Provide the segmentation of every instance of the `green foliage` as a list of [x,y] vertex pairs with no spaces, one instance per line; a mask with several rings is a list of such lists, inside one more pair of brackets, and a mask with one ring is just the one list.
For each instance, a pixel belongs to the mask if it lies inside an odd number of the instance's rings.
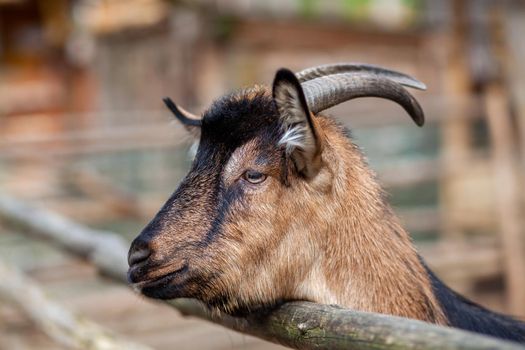
[[299,10],[302,17],[309,18],[313,18],[315,14],[317,6],[317,0],[299,0]]
[[348,19],[361,19],[366,18],[368,11],[368,7],[371,1],[369,0],[341,0],[343,5],[344,12],[344,16]]

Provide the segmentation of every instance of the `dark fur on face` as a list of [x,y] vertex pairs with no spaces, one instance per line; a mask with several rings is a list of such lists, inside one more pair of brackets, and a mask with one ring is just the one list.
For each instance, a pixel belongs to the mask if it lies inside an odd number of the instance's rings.
[[[219,239],[224,239],[224,227],[231,223],[230,215],[233,207],[238,209],[249,204],[249,199],[245,198],[245,188],[238,182],[226,184],[224,180],[224,168],[235,150],[249,142],[257,144],[258,153],[253,161],[269,168],[270,163],[280,164],[281,152],[277,146],[277,142],[282,133],[279,127],[277,110],[270,94],[266,89],[260,88],[237,92],[219,99],[203,115],[199,147],[190,171],[174,193],[155,217],[146,227],[136,240],[147,240],[158,256],[153,256],[143,265],[129,271],[129,280],[139,285],[145,295],[155,298],[167,299],[179,297],[194,297],[207,300],[209,304],[221,308],[232,303],[228,295],[218,292],[212,292],[215,284],[220,284],[221,266],[217,260],[227,259],[228,253]],[[243,312],[252,307],[234,302],[235,307],[230,307],[230,311]],[[152,278],[156,280],[155,270],[161,270],[163,276],[159,282],[140,284]],[[180,261],[173,263],[173,257],[185,256]],[[177,266],[174,272],[164,266]],[[229,239],[243,240],[238,236]]]

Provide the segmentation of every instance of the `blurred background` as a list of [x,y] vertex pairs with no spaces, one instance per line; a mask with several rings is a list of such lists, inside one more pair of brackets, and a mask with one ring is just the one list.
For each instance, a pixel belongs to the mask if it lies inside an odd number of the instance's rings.
[[[163,106],[161,98],[168,95],[187,110],[200,114],[214,99],[231,90],[259,83],[269,84],[280,66],[298,70],[315,65],[344,61],[373,63],[411,74],[427,84],[428,92],[414,92],[427,114],[427,124],[419,130],[399,106],[379,99],[363,99],[345,103],[328,112],[351,128],[354,139],[361,146],[424,257],[441,278],[458,291],[491,308],[525,317],[524,209],[525,141],[525,6],[523,1],[445,0],[173,0],[0,0],[0,192],[51,210],[89,226],[117,232],[131,240],[158,210],[188,170],[191,139]],[[269,349],[278,347],[201,321],[181,318],[176,312],[135,296],[130,290],[97,276],[93,267],[41,242],[31,239],[0,221],[0,259],[21,268],[60,304],[138,342],[160,349]],[[0,349],[63,349],[16,308],[0,299]]]

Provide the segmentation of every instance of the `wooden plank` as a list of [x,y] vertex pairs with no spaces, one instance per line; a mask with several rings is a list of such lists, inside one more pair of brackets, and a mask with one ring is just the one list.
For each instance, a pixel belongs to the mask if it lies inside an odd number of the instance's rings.
[[21,139],[10,138],[0,141],[0,157],[9,159],[16,158],[27,158],[61,156],[67,156],[98,153],[112,151],[121,151],[137,149],[174,147],[192,139],[180,126],[171,128],[168,123],[154,125],[113,128],[100,128],[43,137],[36,137]]
[[110,181],[110,179],[93,170],[85,168],[76,168],[67,173],[68,177],[67,181],[71,182],[75,186],[82,192],[110,211],[128,218],[136,218],[140,217],[140,210],[137,196],[133,193],[124,189]]
[[96,350],[125,349],[148,350],[148,347],[125,340],[106,330],[98,325],[71,313],[56,302],[49,300],[39,286],[11,266],[0,261],[0,297],[14,303],[40,327],[47,334],[57,342],[69,347],[77,349],[91,349]]
[[[521,3],[508,1],[504,3],[506,7],[505,12],[505,19],[504,23],[507,43],[506,47],[507,51],[504,68],[506,74],[506,78],[509,82],[513,99],[512,102],[517,118],[520,136],[519,140],[520,144],[522,161],[522,168],[525,168],[525,66],[522,61],[525,56],[525,42],[523,39],[523,33],[525,33],[525,6]],[[522,178],[525,174],[525,169],[522,169]]]
[[463,292],[471,292],[470,288],[476,281],[499,276],[503,273],[503,257],[501,252],[495,239],[487,239],[483,240],[472,240],[468,242],[460,241],[445,241],[435,244],[420,244],[419,251],[432,269],[438,276],[457,290]]
[[[462,177],[462,167],[466,166],[466,161],[470,156],[472,150],[470,123],[461,116],[471,113],[469,104],[464,104],[453,106],[447,104],[446,113],[450,115],[442,126],[442,156],[444,171],[451,176],[442,179],[440,186],[440,201],[444,210],[443,221],[443,236],[447,239],[461,239],[464,233],[460,223],[453,220],[453,216],[447,214],[457,211],[456,207],[462,200],[455,190],[454,185],[455,180]],[[451,34],[448,39],[446,65],[443,84],[447,95],[454,98],[470,95],[470,82],[469,71],[465,54],[465,48],[467,44],[468,2],[461,0],[453,0],[452,5],[452,22]]]
[[252,18],[248,20],[242,20],[238,22],[230,40],[233,46],[239,46],[249,49],[279,50],[286,51],[291,49],[298,50],[315,48],[319,50],[328,49],[333,50],[334,47],[363,46],[383,46],[388,45],[402,51],[414,50],[414,54],[424,42],[426,36],[420,31],[395,32],[382,30],[374,30],[370,27],[365,30],[354,29],[341,22],[328,21],[318,26],[313,26],[309,23],[299,20],[286,19],[281,20],[258,18]]

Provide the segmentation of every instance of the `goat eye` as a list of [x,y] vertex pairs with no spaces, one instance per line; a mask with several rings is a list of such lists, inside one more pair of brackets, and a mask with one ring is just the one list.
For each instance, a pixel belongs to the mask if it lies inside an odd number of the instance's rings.
[[264,174],[260,172],[253,170],[248,170],[243,174],[243,178],[247,181],[253,184],[257,184],[261,183],[265,180],[267,176]]

